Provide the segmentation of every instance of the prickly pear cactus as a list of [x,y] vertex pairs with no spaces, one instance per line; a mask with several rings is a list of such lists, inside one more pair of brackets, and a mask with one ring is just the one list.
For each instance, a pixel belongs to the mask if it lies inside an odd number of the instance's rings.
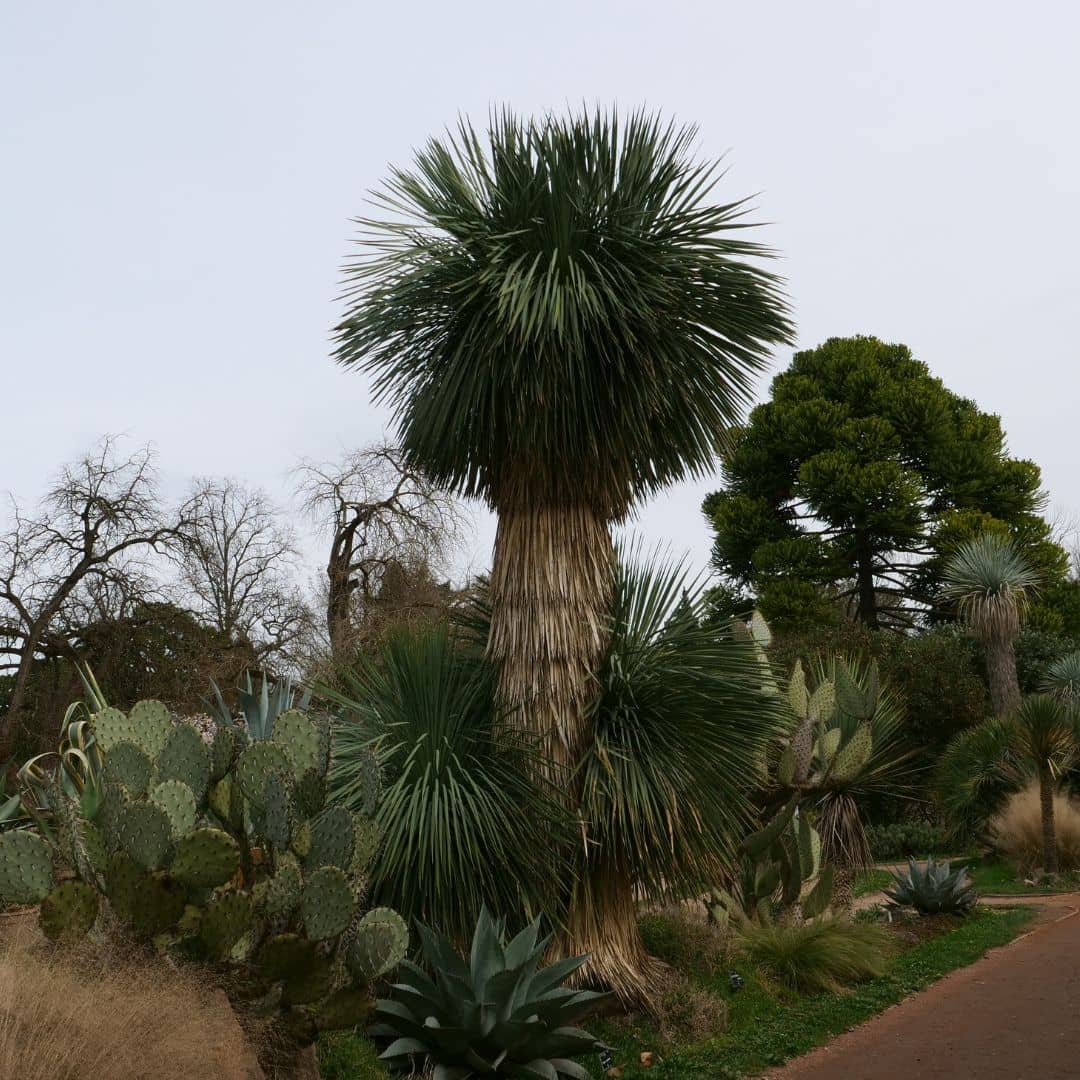
[[[128,715],[111,708],[99,709],[90,719],[103,761],[103,797],[92,821],[81,816],[79,802],[67,803],[57,820],[72,820],[61,846],[27,830],[0,834],[0,903],[39,904],[42,929],[54,941],[72,941],[90,932],[105,906],[135,934],[180,957],[203,962],[229,975],[223,985],[265,1014],[276,1015],[290,1047],[309,1044],[320,1030],[365,1022],[369,1006],[368,983],[391,972],[406,954],[409,933],[403,919],[385,908],[363,914],[364,875],[379,845],[375,820],[325,803],[330,722],[294,709],[281,710],[267,739],[252,742],[242,726],[220,724],[210,746],[188,725],[174,725],[161,702],[139,702]],[[371,787],[377,789],[378,765],[370,761]]]

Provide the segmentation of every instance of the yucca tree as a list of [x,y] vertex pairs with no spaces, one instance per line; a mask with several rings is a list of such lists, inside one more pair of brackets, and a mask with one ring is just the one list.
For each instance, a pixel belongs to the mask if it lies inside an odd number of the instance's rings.
[[1033,775],[1038,782],[1043,834],[1043,868],[1049,874],[1058,873],[1059,862],[1053,799],[1058,777],[1076,762],[1080,749],[1075,714],[1057,699],[1045,694],[1027,695],[1011,714],[991,718],[957,736],[946,750],[939,766],[936,782],[942,804],[956,821],[974,825],[970,816],[973,809],[1001,799],[1009,791],[1023,786]]
[[1040,682],[1039,690],[1057,699],[1070,708],[1080,709],[1080,651],[1075,651],[1055,660],[1049,664]]
[[956,602],[959,615],[984,648],[990,692],[995,715],[1004,716],[1014,711],[1020,704],[1020,693],[1016,669],[1015,642],[1027,604],[1039,585],[1038,574],[1011,538],[987,532],[962,545],[950,558],[943,569],[944,596]]
[[772,345],[790,340],[791,326],[778,279],[757,263],[770,251],[746,239],[746,202],[713,202],[718,166],[691,157],[696,133],[638,111],[624,117],[599,111],[522,120],[506,110],[492,117],[485,135],[468,123],[417,152],[412,169],[395,169],[375,200],[384,216],[363,219],[358,254],[346,269],[346,316],[336,329],[338,361],[371,374],[376,396],[393,407],[404,457],[450,490],[484,499],[499,516],[491,580],[490,656],[499,664],[501,696],[519,722],[541,736],[550,762],[575,765],[587,747],[595,673],[604,658],[613,582],[611,524],[624,520],[637,500],[712,468],[716,451],[741,412]]
[[699,895],[702,886],[735,869],[739,843],[752,824],[751,792],[763,782],[767,749],[782,729],[783,717],[777,698],[763,687],[763,667],[752,643],[742,636],[707,625],[704,596],[680,564],[647,557],[638,549],[620,556],[608,626],[609,648],[596,676],[598,694],[591,714],[592,734],[576,770],[577,808],[583,831],[568,917],[567,946],[591,953],[586,979],[613,989],[626,1001],[649,1004],[657,983],[657,965],[647,957],[637,926],[636,899],[673,900]]
[[341,673],[342,688],[321,690],[343,713],[335,729],[330,775],[331,799],[359,811],[372,788],[365,773],[369,747],[375,746],[382,770],[383,792],[376,813],[383,839],[370,873],[371,902],[393,907],[408,919],[419,919],[464,945],[486,904],[520,927],[541,912],[558,921],[565,903],[574,821],[553,788],[537,773],[535,737],[504,730],[496,705],[494,668],[468,639],[440,624],[392,630],[372,657],[362,658],[354,670]]

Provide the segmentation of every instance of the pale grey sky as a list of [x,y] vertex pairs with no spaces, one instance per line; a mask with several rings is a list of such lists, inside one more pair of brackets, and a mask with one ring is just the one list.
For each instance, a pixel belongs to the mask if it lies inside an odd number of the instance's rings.
[[[1013,452],[1037,460],[1057,509],[1080,512],[1077,428],[1080,411],[1080,337],[1075,328],[1080,290],[1080,145],[1078,139],[1080,8],[1071,3],[932,2],[639,3],[626,0],[375,4],[270,0],[59,0],[38,4],[0,3],[0,356],[4,402],[0,435],[0,487],[34,499],[58,465],[108,431],[157,444],[165,487],[177,492],[191,474],[232,474],[286,497],[289,470],[300,456],[323,458],[381,437],[389,416],[371,406],[364,380],[328,360],[339,269],[368,189],[461,111],[479,120],[503,102],[523,112],[580,103],[647,104],[699,126],[702,154],[729,156],[723,195],[758,194],[761,236],[782,251],[802,347],[859,331],[906,342],[950,387],[1002,415]],[[680,486],[643,509],[638,525],[647,537],[706,564],[710,539],[698,505],[714,483]],[[469,561],[485,565],[494,529],[482,518]]]

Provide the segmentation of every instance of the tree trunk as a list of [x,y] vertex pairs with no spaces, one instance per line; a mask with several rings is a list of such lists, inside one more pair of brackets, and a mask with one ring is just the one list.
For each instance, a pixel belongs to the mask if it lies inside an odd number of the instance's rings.
[[988,678],[992,707],[996,716],[1009,715],[1019,707],[1021,698],[1018,682],[1014,646],[1011,640],[994,639],[984,642]]
[[37,644],[36,636],[25,641],[14,680],[0,740],[0,761],[9,761],[18,749],[20,736],[27,731],[24,716],[27,690]]
[[565,780],[558,767],[575,765],[589,736],[586,714],[595,694],[594,676],[602,660],[607,642],[607,622],[613,586],[614,550],[606,519],[585,506],[547,508],[524,500],[524,507],[500,508],[491,579],[491,626],[488,652],[499,668],[499,692],[504,705],[512,710],[509,723],[539,736],[544,757],[553,764],[552,774],[565,789]]
[[665,964],[647,953],[638,928],[637,913],[632,874],[628,868],[619,869],[596,862],[583,867],[574,889],[565,932],[558,934],[553,944],[553,960],[588,953],[591,961],[571,978],[571,984],[614,991],[624,1007],[655,1013],[658,1001],[657,992],[664,982]]
[[833,863],[833,878],[832,907],[838,913],[850,915],[853,910],[855,873],[851,867],[837,863]]
[[1054,789],[1053,778],[1048,764],[1042,763],[1038,769],[1043,840],[1043,869],[1048,874],[1057,874],[1059,870],[1059,859],[1054,814]]
[[[595,676],[607,648],[607,628],[614,578],[614,550],[606,519],[585,506],[554,508],[527,501],[522,507],[501,508],[492,569],[489,653],[499,668],[499,692],[513,726],[538,736],[548,778],[564,793],[570,810],[577,811],[580,797],[570,781],[570,771],[579,762],[592,736],[588,715],[596,690]],[[580,872],[570,897],[566,929],[553,943],[554,958],[591,953],[591,960],[580,976],[584,982],[612,988],[624,1001],[643,1001],[652,967],[641,942],[629,871],[621,875],[603,874],[589,858],[578,855]]]
[[873,560],[872,553],[860,543],[859,550],[857,572],[858,596],[858,618],[867,628],[878,629],[877,595],[875,587]]
[[335,663],[344,664],[350,659],[351,633],[351,624],[349,607],[350,595],[349,579],[347,569],[343,573],[332,560],[327,569],[328,581],[327,606],[327,628],[332,657]]

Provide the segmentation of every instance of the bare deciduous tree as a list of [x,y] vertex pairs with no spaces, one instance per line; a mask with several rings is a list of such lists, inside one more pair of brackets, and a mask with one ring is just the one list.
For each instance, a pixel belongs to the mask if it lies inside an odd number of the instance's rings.
[[354,643],[357,623],[374,605],[388,573],[408,567],[428,576],[440,570],[461,535],[466,518],[457,499],[436,487],[423,473],[410,467],[397,447],[381,444],[347,454],[337,462],[321,464],[305,462],[298,469],[298,488],[304,499],[305,509],[330,542],[326,571],[326,623],[333,659],[346,660]]
[[259,662],[288,660],[291,647],[308,627],[312,615],[293,579],[298,559],[294,535],[266,494],[231,479],[202,479],[196,480],[180,512],[186,523],[181,543],[177,550],[185,605],[197,612],[212,626],[232,640],[250,644]]
[[26,690],[33,664],[42,655],[66,653],[70,626],[76,621],[78,605],[115,603],[119,594],[135,591],[141,578],[140,557],[167,549],[176,539],[180,523],[164,519],[156,489],[152,450],[147,446],[126,457],[118,452],[116,439],[106,436],[95,449],[63,469],[35,512],[26,512],[12,499],[12,524],[0,538],[0,651],[7,661],[0,666],[15,673],[0,742],[0,759],[9,755],[20,732],[26,731]]

